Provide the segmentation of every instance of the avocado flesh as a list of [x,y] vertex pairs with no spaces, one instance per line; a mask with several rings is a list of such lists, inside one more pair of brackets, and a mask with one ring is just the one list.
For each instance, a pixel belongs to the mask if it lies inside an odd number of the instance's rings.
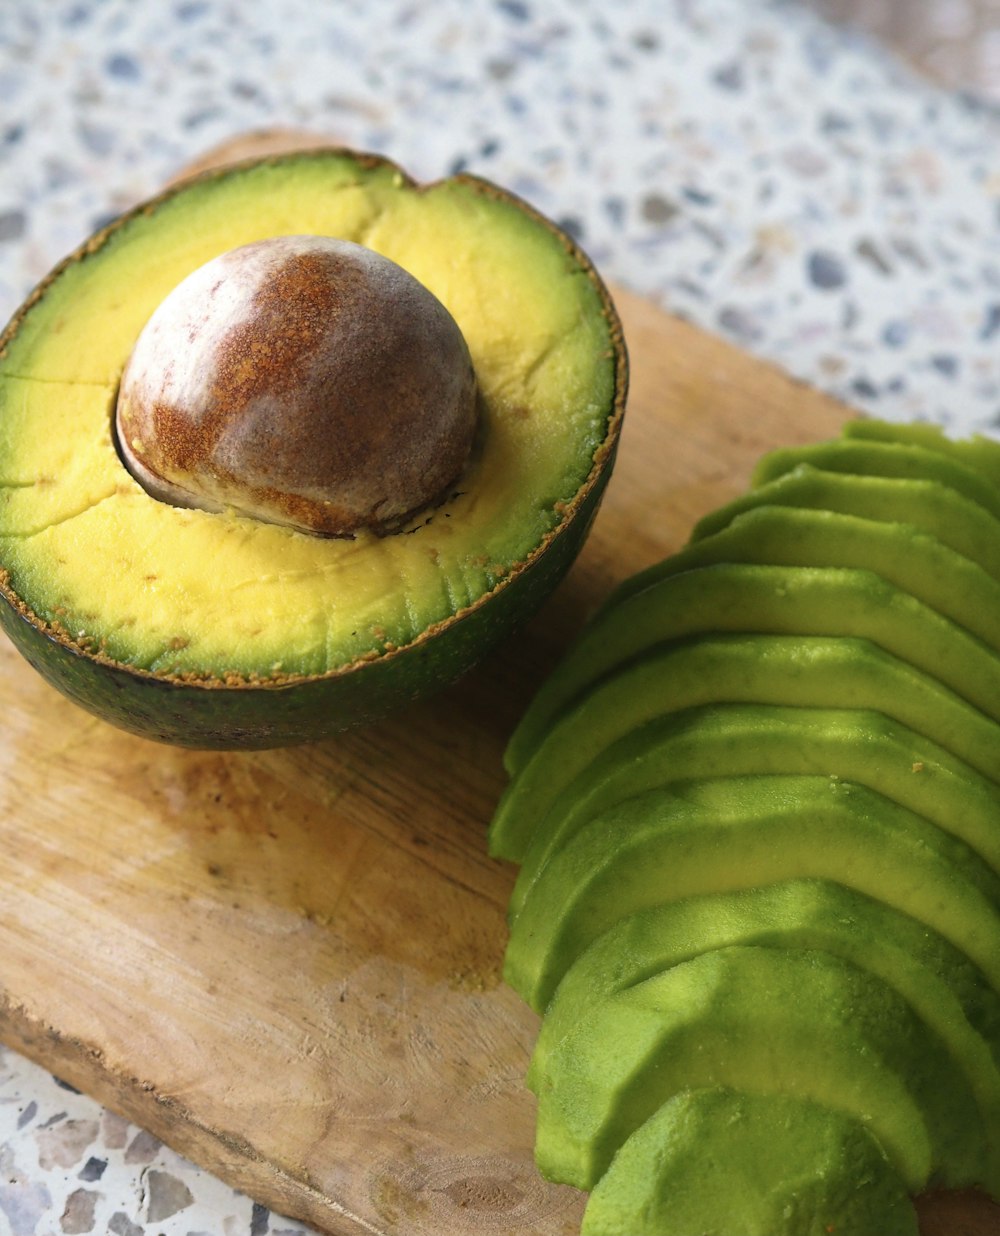
[[505,980],[538,1012],[543,1012],[568,967],[602,933],[627,916],[648,906],[711,892],[725,892],[802,877],[828,879],[882,901],[940,933],[982,970],[992,985],[1000,992],[1000,879],[966,845],[918,815],[861,786],[829,777],[761,775],[679,783],[630,798],[588,822],[542,869],[511,928],[504,969]]
[[993,488],[1000,488],[1000,443],[979,433],[958,439],[951,438],[938,426],[921,422],[898,423],[866,418],[850,421],[843,426],[842,437],[851,440],[916,446],[956,461],[985,478]]
[[532,810],[530,799],[520,806],[535,822],[508,907],[513,922],[544,865],[588,820],[632,796],[676,781],[757,774],[817,774],[862,784],[960,838],[1000,876],[1000,787],[948,752],[876,711],[728,704],[685,710],[630,732],[604,751],[568,784],[544,814]]
[[[801,464],[757,488],[752,489],[703,517],[693,528],[690,539],[691,545],[727,527],[737,515],[764,505],[832,511],[865,519],[910,525],[937,539],[944,545],[977,564],[995,579],[1000,580],[1000,521],[987,510],[950,487],[936,481],[827,472],[808,464]],[[623,587],[631,587],[630,580]]]
[[[0,364],[0,554],[6,591],[52,631],[109,661],[166,678],[288,683],[374,660],[412,642],[491,592],[559,526],[563,509],[590,474],[614,404],[617,366],[614,328],[593,275],[537,215],[469,176],[418,189],[392,165],[339,151],[272,160],[200,179],[131,214],[53,276],[6,334]],[[450,309],[470,346],[482,398],[482,432],[473,458],[449,499],[396,536],[321,539],[238,516],[177,509],[152,498],[127,474],[113,446],[111,420],[117,381],[137,335],[157,304],[189,272],[224,250],[264,237],[291,233],[334,235],[365,244],[409,269]]]
[[609,609],[588,626],[532,699],[507,747],[508,772],[516,776],[557,718],[592,686],[667,641],[703,634],[733,632],[798,636],[848,636],[867,639],[937,680],[995,720],[1000,719],[1000,657],[978,638],[871,571],[841,567],[795,567],[723,562],[695,568],[664,578]]
[[491,854],[520,862],[525,858],[534,834],[562,794],[572,798],[570,786],[612,746],[640,728],[675,711],[711,704],[736,703],[860,709],[880,712],[965,761],[979,773],[1000,785],[1000,752],[995,723],[927,675],[863,639],[752,635],[711,635],[658,648],[595,686],[553,723],[525,765],[509,780],[488,831]]
[[580,1236],[730,1236],[919,1236],[916,1215],[902,1179],[862,1121],[822,1105],[790,1095],[741,1093],[724,1087],[684,1091],[673,1097],[628,1137],[589,1198]]
[[617,1148],[659,1107],[682,1090],[713,1086],[791,1094],[855,1115],[871,1130],[910,1190],[917,1192],[932,1179],[953,1188],[975,1183],[983,1176],[982,1133],[974,1099],[943,1045],[899,995],[877,978],[826,952],[734,945],[703,954],[594,1004],[550,1054],[545,1074],[539,1080],[535,1162],[545,1177],[591,1189],[606,1171]]
[[708,894],[650,907],[617,923],[594,942],[566,972],[546,1010],[528,1072],[527,1085],[537,1091],[547,1073],[551,1054],[594,1004],[699,955],[735,945],[826,951],[877,977],[898,993],[943,1043],[973,1092],[986,1136],[987,1170],[981,1183],[995,1189],[1000,1185],[1000,997],[966,956],[925,925],[879,901],[829,881],[804,879],[724,893]]

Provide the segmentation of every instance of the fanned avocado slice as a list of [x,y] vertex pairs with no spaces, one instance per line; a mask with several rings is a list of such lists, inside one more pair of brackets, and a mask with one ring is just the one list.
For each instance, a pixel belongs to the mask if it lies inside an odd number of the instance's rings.
[[994,487],[1000,488],[1000,443],[981,434],[958,438],[950,438],[941,427],[929,423],[913,422],[890,422],[872,418],[859,418],[846,423],[843,429],[843,437],[860,441],[910,445],[937,453],[957,462],[981,475]]
[[818,774],[861,784],[910,809],[964,841],[1000,875],[1000,787],[934,743],[876,711],[852,709],[821,709],[752,704],[722,704],[682,711],[632,731],[610,747],[571,781],[544,815],[532,810],[530,797],[520,808],[534,818],[534,828],[510,902],[510,916],[513,921],[544,865],[590,819],[631,796],[682,780],[761,774]]
[[703,517],[694,527],[689,541],[693,544],[723,529],[742,513],[763,506],[790,507],[832,511],[871,520],[880,520],[915,527],[977,564],[995,579],[1000,579],[1000,519],[949,486],[933,480],[871,476],[825,471],[810,464],[800,464],[769,482],[747,492]]
[[600,934],[628,915],[649,906],[702,893],[731,891],[801,877],[829,879],[881,900],[936,930],[973,961],[1000,992],[1000,879],[965,843],[867,788],[831,777],[763,775],[688,782],[638,795],[594,818],[559,850],[541,872],[511,929],[505,964],[505,978],[534,1009],[544,1011],[567,968]]
[[826,951],[868,971],[894,989],[942,1040],[975,1096],[988,1145],[988,1171],[983,1183],[995,1190],[1000,1182],[1000,997],[970,960],[934,930],[882,902],[830,881],[803,879],[732,892],[708,894],[650,907],[620,921],[596,940],[566,972],[545,1012],[526,1081],[536,1091],[547,1073],[550,1055],[596,1002],[634,986],[659,973],[714,949],[743,945]]
[[590,1196],[581,1229],[582,1236],[801,1236],[918,1236],[917,1216],[901,1177],[870,1130],[861,1120],[838,1110],[792,1095],[747,1093],[718,1087],[683,1091],[669,1100],[627,1139]]
[[872,975],[827,952],[736,945],[708,952],[593,1004],[549,1056],[545,1073],[539,1078],[536,1162],[547,1178],[592,1189],[626,1139],[665,1102],[683,1090],[712,1086],[792,1094],[850,1114],[867,1124],[911,1192],[918,1192],[933,1179],[952,1188],[980,1182],[985,1172],[983,1132],[974,1098],[943,1044],[894,990]]

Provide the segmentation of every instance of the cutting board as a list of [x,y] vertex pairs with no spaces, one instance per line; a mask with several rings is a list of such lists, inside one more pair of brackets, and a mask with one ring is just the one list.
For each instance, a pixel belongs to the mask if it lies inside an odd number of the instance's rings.
[[[171,749],[118,732],[56,695],[5,643],[0,648],[0,1038],[266,1205],[340,1236],[572,1235],[579,1228],[583,1195],[540,1180],[532,1161],[534,1102],[522,1081],[539,1021],[501,981],[506,904],[515,872],[486,855],[486,827],[504,781],[500,759],[506,738],[533,691],[589,611],[615,582],[680,546],[695,518],[743,489],[756,456],[771,447],[835,434],[850,410],[624,291],[618,297],[632,359],[632,391],[617,469],[585,552],[539,616],[457,686],[373,729],[302,748],[262,753],[203,753]],[[1000,1231],[1000,1210],[978,1200],[937,1197],[924,1204],[924,1236],[982,1236]]]

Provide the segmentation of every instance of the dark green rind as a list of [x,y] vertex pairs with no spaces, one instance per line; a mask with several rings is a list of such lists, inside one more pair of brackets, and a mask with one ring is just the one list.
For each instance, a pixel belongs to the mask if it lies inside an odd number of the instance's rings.
[[827,1107],[787,1095],[761,1095],[714,1088],[682,1092],[666,1103],[626,1140],[589,1198],[580,1236],[783,1236],[918,1236],[917,1216],[902,1179],[863,1122]]
[[91,656],[34,620],[0,582],[0,625],[28,662],[67,698],[104,720],[143,737],[180,746],[204,749],[262,749],[315,741],[379,719],[457,680],[538,609],[572,564],[587,536],[613,465],[613,446],[576,510],[526,566],[472,606],[403,648],[332,674],[283,684],[199,683],[161,677]]

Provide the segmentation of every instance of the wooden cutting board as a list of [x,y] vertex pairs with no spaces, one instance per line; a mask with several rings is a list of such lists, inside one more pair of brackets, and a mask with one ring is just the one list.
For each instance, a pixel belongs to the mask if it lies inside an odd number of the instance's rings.
[[[118,732],[61,699],[4,642],[0,649],[0,1038],[273,1209],[343,1236],[570,1235],[578,1230],[584,1197],[539,1179],[532,1162],[534,1102],[522,1081],[538,1020],[501,981],[506,905],[515,870],[486,856],[486,827],[503,783],[501,749],[528,698],[591,607],[620,579],[681,545],[694,519],[744,488],[755,457],[770,447],[834,434],[851,411],[633,296],[619,297],[632,357],[633,385],[618,467],[590,540],[576,567],[538,618],[457,687],[369,731],[290,751],[216,754],[175,750]],[[1000,1231],[1000,1209],[937,1198],[924,1206],[926,1236],[983,1236]]]

